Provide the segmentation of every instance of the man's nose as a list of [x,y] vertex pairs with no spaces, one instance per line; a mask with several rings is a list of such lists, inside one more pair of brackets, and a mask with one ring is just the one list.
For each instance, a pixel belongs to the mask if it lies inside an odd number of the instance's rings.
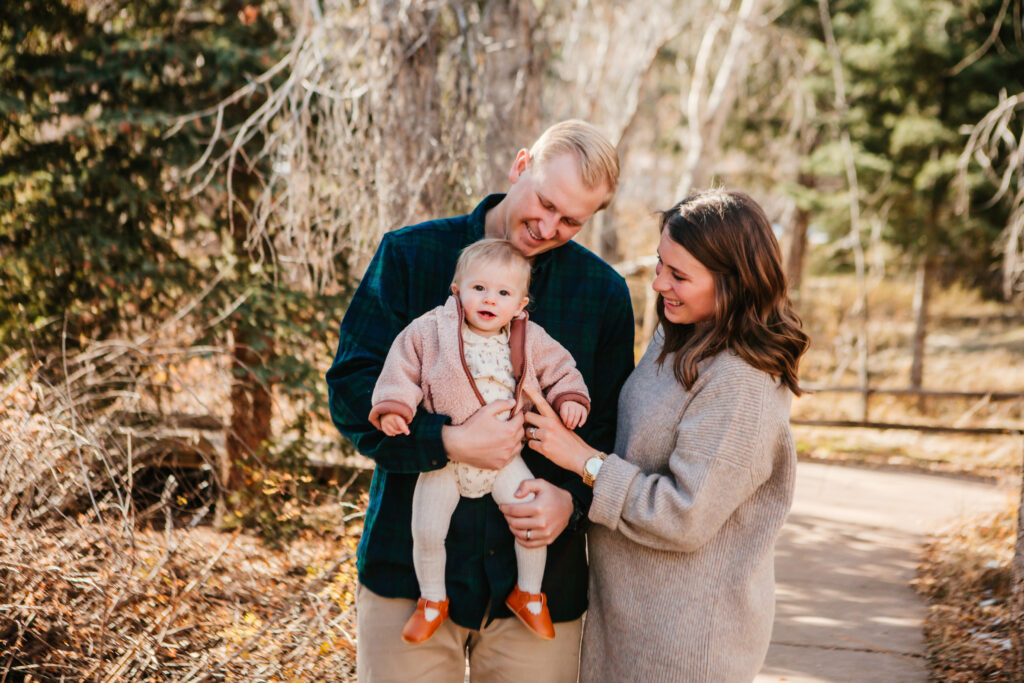
[[554,237],[557,231],[558,223],[560,219],[558,215],[552,212],[548,212],[539,222],[538,226],[541,237],[545,239],[550,239]]

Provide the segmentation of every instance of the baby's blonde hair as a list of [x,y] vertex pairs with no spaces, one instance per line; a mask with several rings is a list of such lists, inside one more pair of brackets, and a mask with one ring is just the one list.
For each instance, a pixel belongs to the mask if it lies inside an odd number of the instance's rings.
[[499,238],[484,238],[465,247],[461,252],[457,262],[452,284],[457,284],[468,268],[474,265],[484,262],[492,263],[502,266],[507,266],[519,271],[522,277],[523,285],[523,296],[528,295],[531,271],[530,262],[512,242]]

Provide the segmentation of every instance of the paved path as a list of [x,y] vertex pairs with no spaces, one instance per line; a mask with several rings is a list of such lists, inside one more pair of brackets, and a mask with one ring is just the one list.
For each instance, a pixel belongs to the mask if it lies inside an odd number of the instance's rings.
[[1012,499],[1009,493],[989,485],[956,478],[861,469],[811,463],[799,463],[794,507],[781,535],[777,551],[777,612],[770,651],[757,683],[905,683],[927,681],[922,628],[926,605],[908,584],[914,576],[922,540],[953,517],[1002,508]]

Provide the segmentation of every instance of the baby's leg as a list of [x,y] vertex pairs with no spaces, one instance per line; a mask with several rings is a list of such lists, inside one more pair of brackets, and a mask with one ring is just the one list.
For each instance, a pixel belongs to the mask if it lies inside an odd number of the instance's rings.
[[[518,455],[497,473],[493,487],[492,496],[499,504],[527,502],[533,499],[533,495],[517,499],[514,494],[522,481],[534,478],[521,456]],[[518,569],[518,586],[524,591],[530,593],[540,593],[546,559],[546,548],[525,548],[516,542],[515,547]]]
[[445,576],[445,566],[446,560],[445,541],[452,515],[459,501],[460,496],[454,472],[449,466],[438,470],[421,473],[418,478],[413,497],[412,514],[413,560],[422,598],[435,602],[446,599]]

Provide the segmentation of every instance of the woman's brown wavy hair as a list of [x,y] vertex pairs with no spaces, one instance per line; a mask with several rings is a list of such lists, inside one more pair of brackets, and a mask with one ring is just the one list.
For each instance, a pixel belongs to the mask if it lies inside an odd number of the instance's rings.
[[674,354],[674,374],[685,387],[691,388],[698,377],[698,362],[727,349],[736,353],[750,365],[777,378],[797,396],[802,394],[798,381],[798,363],[810,343],[788,297],[779,246],[764,210],[746,193],[716,189],[694,193],[662,214],[661,229],[712,272],[715,284],[715,312],[709,320],[693,324],[675,324],[665,318],[663,301],[659,296],[657,310],[666,340],[657,362],[662,363]]

